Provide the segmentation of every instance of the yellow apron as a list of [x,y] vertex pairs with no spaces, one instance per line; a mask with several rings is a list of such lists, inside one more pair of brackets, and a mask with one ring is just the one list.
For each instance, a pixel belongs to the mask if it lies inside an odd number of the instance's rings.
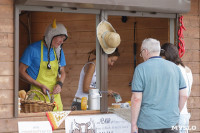
[[[51,69],[48,69],[47,66],[48,62],[47,61],[43,61],[43,41],[41,41],[41,59],[39,72],[37,77],[36,81],[46,86],[50,89],[50,92],[52,92],[55,85],[57,81],[58,69],[58,62],[56,58],[55,49],[54,52],[55,60],[50,62],[51,66]],[[54,96],[54,100],[56,103],[56,105],[53,111],[62,111],[63,109],[63,105],[62,103],[60,94],[55,94]],[[31,90],[37,90],[42,91],[41,88],[36,87],[38,86],[31,85]],[[42,98],[40,99],[43,100],[43,96],[41,94],[37,93],[38,96]],[[47,100],[47,102],[51,102],[50,101],[47,95],[45,95],[45,96]],[[38,98],[36,97],[33,98],[36,100],[38,100]]]

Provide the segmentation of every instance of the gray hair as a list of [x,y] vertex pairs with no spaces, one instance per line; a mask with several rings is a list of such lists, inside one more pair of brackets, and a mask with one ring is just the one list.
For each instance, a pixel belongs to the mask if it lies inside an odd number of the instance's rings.
[[148,50],[150,54],[153,53],[158,53],[160,56],[160,52],[161,48],[160,45],[160,41],[157,40],[152,38],[148,38],[144,40],[143,40],[142,44],[142,48]]

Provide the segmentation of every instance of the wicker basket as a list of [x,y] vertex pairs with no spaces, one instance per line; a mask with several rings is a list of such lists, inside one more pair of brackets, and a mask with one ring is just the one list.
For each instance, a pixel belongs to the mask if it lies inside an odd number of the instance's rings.
[[[48,103],[46,102],[46,98],[44,94],[40,91],[36,90],[32,90],[28,91],[25,97],[25,99],[21,100],[21,112],[24,113],[31,113],[42,112],[53,111],[53,110],[55,106],[55,104],[53,103]],[[37,96],[39,100],[27,100],[27,98],[31,93],[35,93],[35,96]],[[41,94],[43,96],[44,100],[45,101],[41,101],[39,96],[34,92],[37,92]]]

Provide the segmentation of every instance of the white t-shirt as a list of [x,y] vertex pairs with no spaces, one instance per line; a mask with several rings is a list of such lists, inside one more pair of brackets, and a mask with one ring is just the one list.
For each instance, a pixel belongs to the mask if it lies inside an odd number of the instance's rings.
[[[190,69],[190,67],[189,69],[186,65],[185,68],[183,66],[179,65],[178,66],[180,69],[185,80],[187,88],[186,88],[188,96],[188,98],[190,94],[193,81],[193,78],[192,73]],[[187,105],[187,100],[180,114],[188,114]]]
[[[84,68],[85,70],[86,65],[91,64],[91,63],[95,65],[93,62],[89,62],[85,64],[82,69],[80,75],[79,83],[77,93],[76,91],[75,97],[82,98],[83,97],[87,97],[88,100],[88,93],[84,93],[83,90],[83,84],[85,73]],[[95,67],[95,71],[92,78],[90,85],[91,88],[96,88],[96,65]]]

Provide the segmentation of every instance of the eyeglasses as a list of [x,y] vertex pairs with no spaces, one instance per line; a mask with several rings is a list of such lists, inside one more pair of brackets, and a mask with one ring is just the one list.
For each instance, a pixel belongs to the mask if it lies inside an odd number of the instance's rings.
[[143,50],[146,50],[144,49],[143,48],[140,52],[140,57],[142,57],[142,54]]

